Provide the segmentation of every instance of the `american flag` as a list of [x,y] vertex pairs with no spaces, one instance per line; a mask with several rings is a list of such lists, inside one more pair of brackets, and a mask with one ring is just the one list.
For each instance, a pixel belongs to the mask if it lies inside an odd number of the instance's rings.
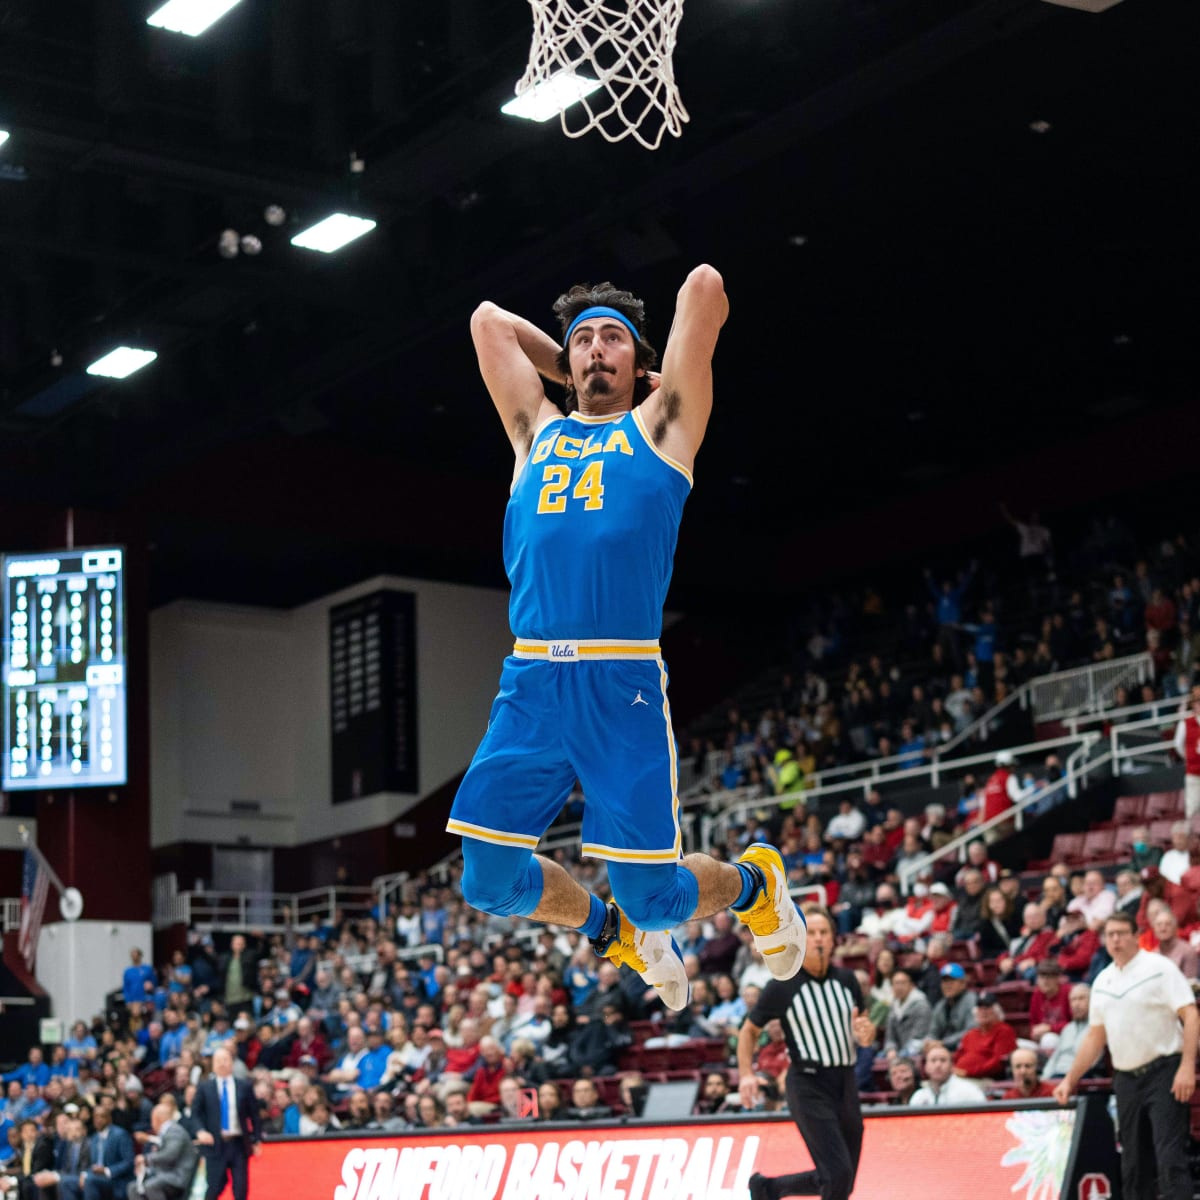
[[43,866],[39,855],[28,849],[24,852],[20,924],[18,938],[18,949],[23,958],[28,970],[32,971],[36,957],[38,939],[49,888],[49,873]]

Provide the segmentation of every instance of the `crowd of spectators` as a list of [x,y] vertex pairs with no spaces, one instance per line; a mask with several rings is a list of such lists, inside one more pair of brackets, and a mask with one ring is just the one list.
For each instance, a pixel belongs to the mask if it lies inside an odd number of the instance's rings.
[[[985,574],[975,562],[956,574],[926,572],[915,591],[901,589],[890,608],[880,587],[814,602],[813,627],[763,708],[750,714],[732,706],[722,718],[701,721],[686,742],[693,775],[715,791],[749,787],[766,796],[800,792],[821,770],[890,757],[896,770],[920,766],[1028,680],[1052,672],[1145,651],[1153,656],[1156,682],[1117,691],[1108,702],[1115,708],[1186,695],[1200,659],[1200,556],[1183,533],[1163,539],[1151,551],[1136,545],[1120,523],[1100,521],[1060,565],[1048,530],[1034,517],[1014,523],[1019,537],[1019,571]],[[1020,710],[1010,709],[974,732],[974,749],[1010,744],[1023,735]]]
[[[1113,525],[1099,528],[1081,586],[1069,585],[1054,562],[1049,534],[1034,520],[1018,524],[1026,612],[1009,614],[973,566],[949,580],[926,573],[923,598],[903,604],[889,634],[896,656],[848,654],[848,628],[886,627],[885,601],[869,588],[854,619],[847,605],[834,603],[806,644],[803,669],[782,679],[777,700],[753,721],[731,710],[724,735],[693,753],[726,752],[720,785],[750,784],[776,799],[708,852],[731,859],[751,840],[778,843],[793,885],[822,887],[841,936],[837,958],[858,972],[880,1040],[860,1056],[858,1075],[863,1094],[888,1102],[934,1106],[1046,1095],[1046,1080],[1064,1075],[1088,1019],[1088,985],[1107,960],[1097,932],[1114,909],[1135,914],[1143,948],[1170,956],[1191,980],[1200,972],[1200,839],[1182,822],[1164,848],[1140,830],[1116,878],[1056,864],[1037,885],[997,866],[982,839],[971,844],[966,863],[932,872],[922,857],[991,815],[988,796],[1012,799],[1062,777],[1054,754],[1020,767],[1001,757],[987,778],[964,777],[957,806],[935,804],[908,818],[873,792],[825,819],[805,804],[804,782],[825,766],[893,754],[916,766],[1014,687],[1040,672],[1148,648],[1160,679],[1141,697],[1118,695],[1114,704],[1181,695],[1194,678],[1200,585],[1195,554],[1182,536],[1122,568]],[[77,1168],[83,1200],[123,1196],[136,1152],[153,1137],[155,1100],[189,1129],[194,1092],[219,1044],[231,1046],[237,1074],[251,1079],[268,1134],[314,1136],[337,1130],[393,1132],[519,1120],[580,1120],[639,1111],[647,1084],[663,1073],[642,1070],[647,1054],[700,1045],[706,1058],[687,1058],[697,1083],[697,1113],[738,1109],[731,1054],[737,1030],[769,976],[747,932],[723,913],[675,931],[693,987],[690,1006],[671,1014],[635,974],[598,958],[579,934],[486,916],[466,907],[453,865],[438,881],[419,875],[395,909],[265,936],[235,934],[219,948],[200,931],[155,968],[135,952],[110,1011],[73,1024],[61,1044],[34,1048],[3,1077],[0,1131],[10,1150],[1,1177],[22,1200]],[[777,1021],[766,1027],[756,1061],[763,1109],[779,1108],[788,1053]],[[608,895],[604,863],[556,854],[586,889]],[[121,1153],[96,1162],[96,1136]],[[897,886],[902,869],[917,879],[905,897]]]

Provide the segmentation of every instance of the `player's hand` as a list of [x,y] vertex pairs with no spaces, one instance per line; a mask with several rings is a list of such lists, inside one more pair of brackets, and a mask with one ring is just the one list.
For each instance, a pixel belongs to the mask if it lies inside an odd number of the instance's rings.
[[252,1155],[255,1157],[261,1156],[262,1152],[262,1143],[258,1142],[255,1142],[252,1147]]
[[760,1091],[760,1085],[756,1076],[751,1074],[741,1076],[738,1085],[738,1093],[744,1107],[751,1110],[758,1102]]
[[1195,1069],[1194,1064],[1182,1062],[1175,1075],[1172,1086],[1172,1094],[1177,1101],[1186,1105],[1191,1099],[1196,1087]]
[[205,1130],[201,1130],[196,1133],[194,1141],[199,1145],[210,1146],[215,1144],[215,1140],[211,1132]]
[[1067,1079],[1063,1078],[1055,1087],[1053,1093],[1053,1098],[1061,1105],[1067,1104],[1074,1090]]
[[649,387],[649,393],[656,391],[661,385],[661,373],[655,371],[647,370],[645,374],[645,378]]

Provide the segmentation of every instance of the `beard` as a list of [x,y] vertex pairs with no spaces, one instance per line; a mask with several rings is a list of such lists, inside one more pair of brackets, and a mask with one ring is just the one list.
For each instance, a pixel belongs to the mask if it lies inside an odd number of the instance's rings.
[[608,395],[612,391],[609,377],[610,373],[603,369],[596,369],[588,374],[584,380],[584,387],[587,395]]

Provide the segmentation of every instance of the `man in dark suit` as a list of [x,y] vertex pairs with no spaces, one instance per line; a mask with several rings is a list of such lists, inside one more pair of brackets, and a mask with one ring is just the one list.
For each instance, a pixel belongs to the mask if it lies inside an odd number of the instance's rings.
[[234,1200],[246,1200],[248,1193],[248,1158],[257,1153],[262,1134],[258,1109],[250,1083],[233,1079],[233,1059],[231,1050],[222,1045],[213,1052],[212,1075],[199,1085],[192,1108],[193,1117],[199,1128],[196,1139],[205,1155],[208,1185],[207,1200],[216,1200],[225,1188],[227,1176],[231,1182]]
[[[36,1121],[30,1118],[22,1121],[20,1125],[21,1148],[15,1160],[20,1200],[42,1200],[42,1190],[35,1181],[35,1177],[54,1170],[56,1137],[54,1132],[41,1133]],[[65,1132],[66,1114],[60,1114],[55,1123],[62,1121]]]
[[197,1162],[198,1154],[186,1132],[175,1119],[175,1111],[172,1105],[160,1103],[152,1109],[151,1125],[158,1142],[158,1146],[145,1156],[139,1155],[134,1160],[135,1177],[126,1187],[126,1200],[183,1200],[190,1186]]
[[51,1171],[44,1173],[43,1179],[47,1181],[46,1189],[49,1195],[57,1196],[57,1200],[82,1200],[82,1180],[90,1162],[90,1148],[85,1136],[85,1130],[76,1105],[65,1106],[63,1113],[66,1117],[64,1135],[57,1140],[54,1150],[54,1165]]
[[132,1139],[125,1130],[113,1124],[109,1110],[103,1105],[98,1105],[93,1112],[94,1132],[89,1142],[90,1164],[83,1185],[83,1200],[122,1200],[133,1177],[135,1151]]

